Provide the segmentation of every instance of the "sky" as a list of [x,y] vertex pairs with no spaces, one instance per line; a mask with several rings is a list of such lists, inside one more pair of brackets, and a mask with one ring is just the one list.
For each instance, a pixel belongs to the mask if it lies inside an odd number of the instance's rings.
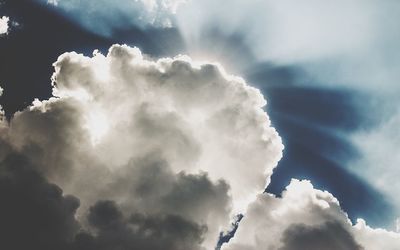
[[359,250],[400,250],[399,219],[400,215],[399,184],[400,111],[399,107],[400,33],[399,27],[400,1],[359,0],[322,2],[315,0],[248,0],[217,1],[201,0],[1,0],[0,6],[0,169],[0,248],[15,250],[30,248],[35,249],[88,250],[92,249],[237,250],[270,249],[275,250]]

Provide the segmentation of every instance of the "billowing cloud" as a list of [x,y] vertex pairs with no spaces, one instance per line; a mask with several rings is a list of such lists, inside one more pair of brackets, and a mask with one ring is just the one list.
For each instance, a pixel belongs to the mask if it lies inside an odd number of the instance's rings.
[[[82,228],[99,233],[95,236],[80,235],[95,245],[110,238],[124,245],[123,250],[133,244],[153,246],[149,249],[158,249],[156,245],[147,245],[159,236],[173,249],[196,249],[200,247],[215,248],[220,232],[228,228],[234,215],[245,210],[247,206],[267,185],[273,169],[281,157],[283,146],[279,137],[263,109],[266,102],[258,90],[247,85],[243,79],[229,75],[217,64],[195,62],[187,57],[165,58],[155,61],[144,57],[138,49],[115,44],[106,56],[95,51],[93,58],[74,53],[62,54],[54,65],[53,86],[53,97],[44,101],[35,100],[29,108],[15,114],[9,122],[4,121],[4,139],[12,150],[24,156],[36,171],[61,188],[66,193],[79,198],[81,204],[76,215]],[[117,216],[117,220],[104,229],[95,215],[104,208]],[[175,232],[169,229],[175,221],[182,229]],[[141,243],[133,239],[145,237],[149,239]],[[124,235],[114,236],[117,231]]]
[[[61,55],[54,64],[53,97],[43,101],[36,100],[24,110],[15,114],[9,121],[1,118],[0,135],[0,198],[5,205],[0,208],[0,214],[6,222],[0,225],[0,230],[8,240],[0,241],[0,247],[9,248],[17,238],[28,239],[17,243],[16,250],[29,247],[81,250],[118,248],[124,250],[133,249],[196,250],[213,249],[216,245],[221,231],[228,230],[235,215],[239,213],[245,214],[232,240],[221,247],[225,250],[281,249],[333,249],[372,250],[381,249],[394,250],[400,248],[400,235],[380,229],[372,229],[361,219],[354,226],[331,193],[316,190],[308,181],[292,181],[280,198],[263,193],[274,168],[282,155],[283,145],[263,108],[266,102],[258,90],[246,84],[243,79],[227,74],[219,64],[196,62],[185,56],[153,60],[142,54],[139,49],[121,45],[113,45],[106,56],[95,50],[93,58],[72,52]],[[50,235],[52,239],[45,239],[42,235]],[[52,221],[44,224],[49,215]],[[22,231],[16,229],[27,224]]]
[[202,236],[208,229],[204,226],[200,226],[192,222],[184,220],[183,218],[175,215],[167,215],[151,216],[143,214],[133,214],[126,218],[115,203],[111,201],[100,201],[89,209],[88,220],[90,225],[96,229],[96,236],[85,233],[78,234],[73,245],[75,250],[84,250],[93,249],[105,250],[117,248],[126,250],[131,249],[178,250],[182,250],[189,249],[197,250],[204,249],[200,246],[203,240]]
[[0,18],[0,35],[6,34],[8,32],[9,26],[9,17],[5,16],[4,16]]
[[233,250],[278,249],[282,250],[317,249],[331,249],[368,250],[387,249],[394,250],[400,248],[400,235],[380,229],[373,229],[367,226],[361,219],[353,226],[346,213],[341,210],[338,200],[327,192],[314,189],[309,181],[292,180],[290,184],[280,198],[267,194],[260,194],[255,202],[250,205],[233,239],[222,247],[223,250]]
[[[0,248],[5,249],[11,249],[20,250],[29,248],[36,249],[54,249],[77,250],[102,249],[107,250],[117,248],[123,250],[134,249],[164,249],[168,250],[203,249],[201,245],[207,227],[185,219],[177,215],[169,214],[152,215],[139,213],[124,215],[116,203],[112,201],[98,201],[88,211],[85,219],[90,227],[90,231],[84,229],[83,225],[76,218],[76,211],[80,204],[79,199],[73,196],[64,195],[61,188],[48,182],[23,155],[16,153],[9,153],[7,157],[0,162],[0,199],[2,203],[0,210],[0,218],[2,222],[0,226]],[[4,145],[0,144],[3,153]]]

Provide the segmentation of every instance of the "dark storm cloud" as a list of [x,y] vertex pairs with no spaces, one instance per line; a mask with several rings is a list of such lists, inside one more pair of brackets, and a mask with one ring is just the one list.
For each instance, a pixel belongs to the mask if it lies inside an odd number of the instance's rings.
[[79,224],[75,219],[75,213],[79,205],[79,201],[76,197],[63,195],[62,191],[58,186],[48,183],[44,177],[39,174],[29,162],[22,156],[18,154],[9,154],[0,164],[0,200],[1,204],[0,209],[0,248],[13,250],[34,249],[66,249],[67,244],[73,240],[75,232],[80,228]]
[[174,215],[155,215],[151,216],[137,213],[125,218],[115,203],[111,201],[99,201],[94,206],[89,209],[88,221],[96,232],[96,237],[85,233],[81,233],[77,235],[75,244],[73,245],[75,250],[108,250],[112,249],[127,250],[131,249],[150,250],[192,250],[201,249],[200,245],[203,239],[202,238],[207,229],[205,226],[199,225]]
[[76,197],[63,195],[62,189],[46,180],[25,157],[19,154],[9,154],[0,164],[0,248],[12,250],[34,249],[83,250],[108,250],[113,249],[126,250],[130,249],[151,250],[163,249],[168,250],[191,250],[200,249],[204,234],[207,230],[206,225],[200,225],[173,214],[148,215],[139,213],[135,213],[125,217],[114,201],[98,201],[94,206],[90,208],[87,217],[88,224],[90,231],[84,230],[82,226],[75,218],[75,214],[79,206],[79,201]]
[[365,249],[357,243],[351,234],[342,224],[335,222],[327,222],[318,226],[309,226],[302,224],[296,224],[289,227],[283,234],[281,241],[283,242],[284,246],[278,249],[281,250],[353,250],[361,250]]

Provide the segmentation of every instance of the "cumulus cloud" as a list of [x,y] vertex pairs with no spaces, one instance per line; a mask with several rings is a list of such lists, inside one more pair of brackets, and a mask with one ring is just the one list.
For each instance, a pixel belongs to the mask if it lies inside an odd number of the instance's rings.
[[[0,226],[0,248],[20,250],[29,248],[36,249],[53,249],[78,250],[101,249],[107,250],[117,248],[123,250],[134,249],[165,249],[169,250],[190,249],[202,249],[203,237],[208,228],[204,225],[199,225],[194,222],[186,220],[178,215],[166,214],[153,215],[136,213],[125,216],[114,201],[98,201],[89,209],[85,218],[92,230],[85,230],[83,226],[76,218],[76,211],[80,204],[79,200],[73,196],[64,195],[61,188],[48,182],[23,155],[16,153],[9,153],[7,157],[0,162],[0,197],[2,204],[0,208],[0,218],[2,222]],[[4,145],[0,144],[3,153]]]
[[339,249],[394,250],[400,248],[400,235],[380,229],[372,229],[361,219],[354,226],[340,207],[339,203],[330,193],[315,190],[309,182],[293,180],[281,198],[263,193],[274,168],[282,155],[283,145],[263,108],[266,102],[258,90],[248,85],[243,79],[227,74],[219,64],[196,62],[185,56],[154,60],[142,54],[139,49],[121,45],[113,45],[106,56],[97,51],[90,57],[72,52],[61,55],[54,64],[53,97],[43,101],[36,100],[24,110],[16,113],[9,121],[0,119],[0,198],[3,205],[0,209],[2,221],[0,247],[5,248],[25,249],[27,243],[32,248],[51,248],[75,250],[129,249],[200,250],[215,248],[221,231],[228,230],[236,214],[244,214],[233,239],[221,247],[226,250],[281,249]]
[[4,16],[0,18],[0,35],[6,34],[8,32],[9,26],[9,17],[5,16]]
[[101,35],[110,36],[118,29],[125,29],[131,26],[136,26],[142,28],[149,26],[164,28],[172,27],[174,22],[174,16],[180,5],[184,4],[188,0],[119,0],[110,2],[106,0],[90,0],[86,1],[74,0],[34,0],[39,3],[53,6],[56,10],[61,11],[66,14],[71,19],[93,32]]
[[[62,54],[54,65],[53,86],[53,97],[44,101],[35,100],[31,106],[15,114],[11,120],[3,122],[2,134],[8,148],[24,156],[31,164],[33,169],[61,188],[66,193],[79,198],[81,204],[75,215],[81,228],[89,233],[78,234],[81,241],[68,243],[97,248],[107,240],[121,244],[121,249],[125,249],[134,244],[143,245],[150,249],[160,249],[154,239],[160,237],[167,247],[162,249],[183,249],[214,248],[221,231],[227,229],[234,215],[244,211],[247,206],[267,185],[273,169],[281,157],[283,147],[281,140],[263,109],[266,102],[258,90],[247,85],[243,79],[229,75],[217,64],[193,62],[189,57],[164,58],[154,61],[141,54],[140,50],[126,46],[114,45],[106,56],[95,52],[92,58],[75,53]],[[109,222],[97,222],[103,210],[112,214]],[[171,225],[176,223],[177,227],[171,231]]]
[[233,250],[278,249],[282,250],[303,249],[345,249],[358,250],[363,249],[368,250],[387,249],[394,250],[400,248],[400,235],[380,229],[373,229],[367,226],[363,220],[358,220],[356,224],[352,225],[345,212],[341,210],[338,200],[327,192],[314,189],[309,181],[292,180],[280,198],[267,194],[261,194],[255,202],[250,205],[233,239],[222,247],[223,250]]
[[203,249],[200,245],[203,240],[203,235],[207,228],[185,220],[177,215],[162,215],[150,216],[142,214],[133,214],[126,218],[113,201],[100,201],[90,208],[88,218],[89,222],[96,230],[96,236],[85,233],[78,234],[74,243],[74,249],[81,250],[97,249],[102,250],[114,249],[115,248],[127,250],[133,247],[136,249],[149,249],[160,250],[164,249],[168,250]]

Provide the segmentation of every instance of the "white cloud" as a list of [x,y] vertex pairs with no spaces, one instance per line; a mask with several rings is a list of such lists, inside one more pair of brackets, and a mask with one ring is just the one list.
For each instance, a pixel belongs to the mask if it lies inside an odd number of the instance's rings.
[[[53,86],[53,97],[45,101],[35,100],[29,108],[15,114],[9,123],[3,119],[1,123],[1,161],[8,152],[15,151],[27,158],[50,180],[81,200],[81,206],[76,218],[88,229],[99,227],[96,221],[102,219],[89,217],[102,212],[103,207],[118,213],[121,233],[144,220],[153,220],[163,226],[168,216],[178,216],[184,220],[183,226],[191,226],[196,242],[178,241],[173,243],[187,249],[214,249],[220,231],[227,229],[233,216],[242,211],[245,216],[241,222],[234,238],[227,244],[223,245],[224,250],[251,250],[256,249],[303,250],[321,249],[320,244],[326,244],[328,248],[323,250],[337,249],[396,250],[400,248],[400,235],[380,229],[372,229],[361,219],[353,226],[331,193],[315,190],[310,182],[293,180],[281,198],[262,193],[282,153],[283,146],[281,140],[263,109],[266,102],[258,90],[247,85],[243,79],[229,75],[217,64],[196,62],[185,56],[152,60],[141,54],[139,49],[126,46],[114,45],[105,56],[96,51],[93,57],[87,57],[73,52],[62,54],[54,65]],[[145,215],[149,217],[134,217],[137,221],[128,220],[130,214]],[[166,241],[180,238],[178,233]],[[105,230],[103,237],[108,237],[109,231]]]
[[358,249],[373,250],[383,249],[391,250],[400,249],[400,234],[380,229],[373,229],[367,226],[363,220],[358,220],[356,225],[352,225],[348,218],[346,213],[341,210],[339,203],[330,193],[317,190],[307,181],[292,180],[280,199],[268,194],[261,194],[255,202],[251,204],[234,237],[228,244],[223,245],[222,250],[245,250],[268,249],[290,250],[345,249],[354,250]]
[[273,169],[281,157],[283,147],[281,140],[263,109],[266,102],[258,90],[247,85],[243,79],[229,75],[219,65],[195,62],[184,56],[151,60],[142,55],[140,49],[114,45],[106,56],[96,52],[92,58],[74,53],[62,54],[55,64],[53,98],[45,101],[36,101],[24,111],[16,113],[10,123],[7,136],[14,149],[28,157],[53,182],[62,187],[66,193],[74,195],[81,199],[80,218],[86,213],[87,209],[99,200],[109,199],[115,201],[126,214],[136,212],[154,215],[161,214],[174,214],[207,227],[203,244],[208,250],[215,246],[220,231],[227,227],[234,214],[244,211],[248,205],[267,185]]
[[4,16],[0,18],[0,35],[5,34],[8,32],[9,26],[9,17]]

